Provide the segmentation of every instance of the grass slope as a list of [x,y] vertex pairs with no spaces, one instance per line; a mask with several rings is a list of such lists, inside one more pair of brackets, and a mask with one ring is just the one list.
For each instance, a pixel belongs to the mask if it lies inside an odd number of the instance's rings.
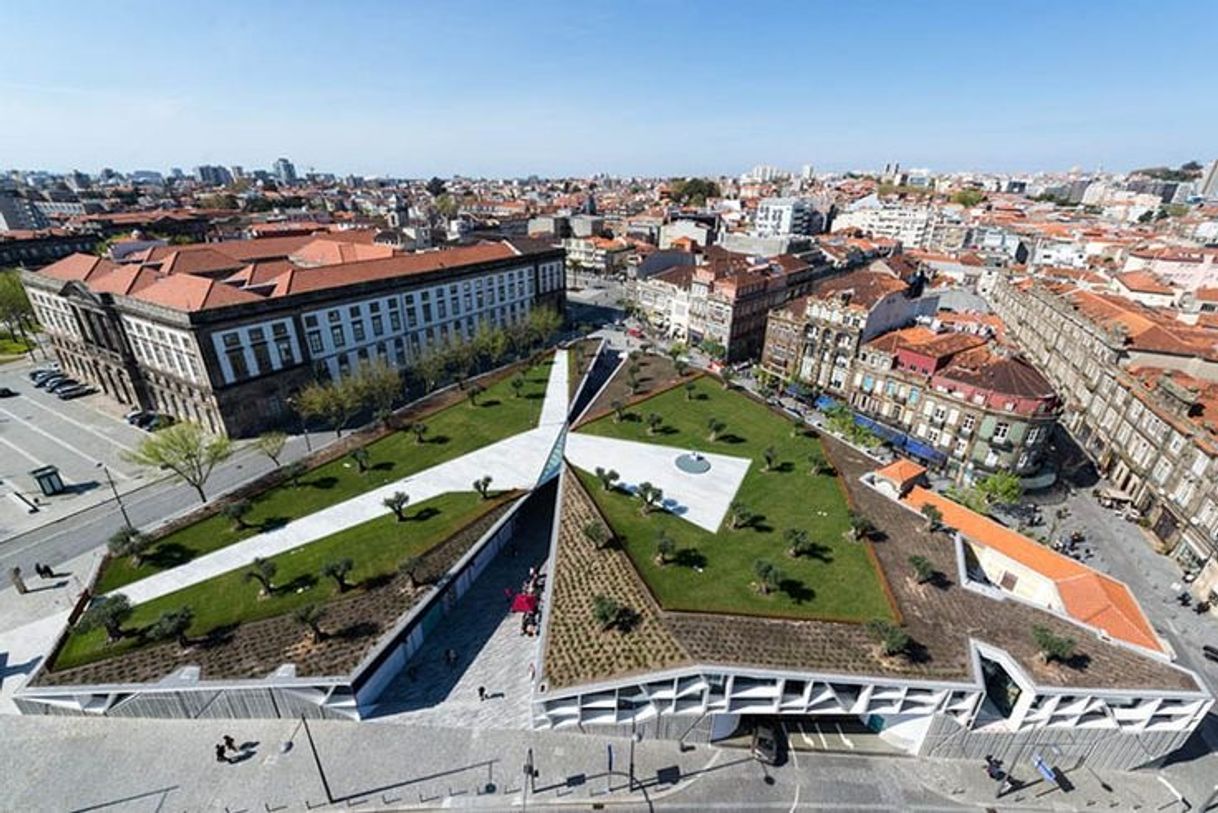
[[[727,518],[716,535],[664,511],[641,516],[638,501],[619,491],[605,492],[593,474],[580,472],[581,478],[658,600],[666,609],[865,621],[874,618],[893,618],[878,574],[864,546],[842,538],[849,526],[847,505],[836,476],[810,474],[809,455],[824,452],[817,438],[790,435],[792,424],[746,396],[724,389],[712,379],[695,381],[692,400],[680,387],[636,405],[619,424],[610,415],[579,430],[596,435],[751,458],[753,462],[735,498],[760,516],[752,526],[733,530]],[[754,562],[760,558],[775,563],[786,576],[779,591],[764,596],[755,589]],[[787,528],[804,529],[821,547],[815,557],[790,558],[783,535]],[[662,529],[676,542],[675,562],[662,566],[655,563],[657,536]],[[707,422],[712,416],[724,422],[727,428],[718,441],[708,441]],[[663,416],[664,426],[657,435],[648,435],[645,417],[653,412]],[[778,465],[766,473],[763,452],[770,445],[777,450]]]
[[489,387],[474,407],[466,399],[424,419],[429,429],[421,445],[409,431],[401,431],[369,445],[370,471],[360,475],[354,462],[344,457],[318,467],[301,477],[299,488],[286,483],[252,498],[253,507],[245,520],[252,528],[235,529],[231,520],[221,515],[212,516],[164,537],[150,552],[142,565],[137,567],[127,558],[111,560],[101,574],[95,592],[103,593],[219,549],[402,478],[535,427],[539,419],[552,360],[548,360],[527,371],[520,397],[515,397],[508,378]]
[[[326,602],[339,594],[336,582],[320,573],[328,561],[350,557],[354,566],[347,580],[353,585],[396,572],[398,564],[410,556],[421,556],[500,503],[496,498],[485,502],[474,492],[457,492],[439,496],[407,509],[407,521],[400,522],[390,513],[272,557],[278,569],[272,582],[277,591],[269,598],[259,598],[259,584],[245,579],[246,568],[228,572],[137,606],[125,629],[139,630],[155,622],[162,613],[188,605],[195,613],[189,633],[193,638],[227,626],[288,613],[305,604]],[[104,631],[96,630],[87,633],[73,632],[57,658],[55,669],[66,669],[126,652],[147,643],[135,636],[107,645]]]

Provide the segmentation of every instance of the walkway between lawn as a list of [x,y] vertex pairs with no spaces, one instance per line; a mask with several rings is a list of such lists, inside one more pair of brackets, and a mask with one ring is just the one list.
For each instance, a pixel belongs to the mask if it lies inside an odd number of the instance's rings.
[[559,349],[551,369],[538,427],[422,471],[327,508],[297,519],[278,529],[259,534],[181,565],[119,588],[112,592],[125,594],[132,604],[139,604],[235,569],[247,566],[255,557],[271,557],[389,513],[382,500],[400,490],[408,494],[412,505],[442,494],[458,491],[473,491],[473,481],[485,476],[493,477],[492,490],[533,489],[564,425],[568,407],[568,368],[565,351]]

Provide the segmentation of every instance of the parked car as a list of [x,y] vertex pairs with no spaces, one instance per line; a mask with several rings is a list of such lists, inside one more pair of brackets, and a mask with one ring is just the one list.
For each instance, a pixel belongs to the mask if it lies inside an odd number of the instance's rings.
[[0,387],[0,398],[7,398],[16,396],[19,393],[7,387]]
[[137,421],[143,416],[152,414],[138,407],[130,410],[124,415],[124,420],[131,425],[137,425]]
[[145,428],[151,431],[155,431],[173,425],[177,420],[169,415],[159,414],[155,414],[152,419]]
[[1218,662],[1218,648],[1210,645],[1204,645],[1202,648],[1204,657],[1214,662]]
[[38,368],[29,372],[28,375],[29,379],[35,383],[42,379],[60,372],[57,368]]
[[47,389],[68,377],[60,373],[54,373],[54,374],[41,378],[37,381],[35,383],[36,388]]
[[80,385],[80,382],[75,379],[69,378],[63,378],[51,384],[46,387],[47,391],[53,393],[58,393],[59,391]]
[[73,386],[60,389],[56,391],[56,396],[62,400],[68,400],[94,393],[96,389],[88,385],[82,384],[78,384]]

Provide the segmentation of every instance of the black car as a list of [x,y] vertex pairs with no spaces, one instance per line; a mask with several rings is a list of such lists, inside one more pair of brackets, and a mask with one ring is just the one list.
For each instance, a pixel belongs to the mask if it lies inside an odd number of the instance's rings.
[[79,381],[71,378],[63,378],[47,386],[47,391],[53,393],[57,393],[63,390],[81,385]]
[[59,389],[56,392],[57,397],[62,400],[68,400],[91,394],[96,391],[93,387],[83,384],[78,384],[73,386]]
[[0,387],[0,398],[7,398],[15,396],[19,394],[15,391],[7,387]]
[[67,378],[68,377],[60,373],[54,373],[44,377],[42,377],[35,382],[35,387],[42,389],[46,389]]

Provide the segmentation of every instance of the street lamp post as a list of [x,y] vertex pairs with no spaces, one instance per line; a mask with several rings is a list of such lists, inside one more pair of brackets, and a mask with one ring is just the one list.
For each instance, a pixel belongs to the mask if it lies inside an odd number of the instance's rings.
[[113,494],[127,528],[133,527],[115,483],[107,466],[103,462],[99,462],[95,465],[103,469],[110,488]]

